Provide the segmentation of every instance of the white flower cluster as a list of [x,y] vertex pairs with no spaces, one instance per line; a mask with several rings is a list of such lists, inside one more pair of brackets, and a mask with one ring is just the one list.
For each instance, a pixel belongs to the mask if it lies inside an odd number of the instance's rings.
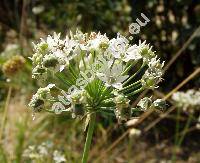
[[150,59],[148,63],[148,67],[149,67],[145,73],[142,78],[142,85],[147,88],[152,89],[159,87],[157,85],[162,79],[161,77],[163,73],[162,71],[163,65],[164,67],[164,63],[165,62],[161,63],[159,58],[158,60],[157,57],[153,57],[155,58]]
[[33,77],[40,75],[45,73],[47,69],[55,70],[55,72],[63,70],[69,63],[69,61],[75,58],[79,63],[80,68],[83,66],[83,61],[79,58],[84,56],[84,61],[87,66],[94,58],[94,56],[101,54],[111,62],[114,60],[119,60],[117,63],[120,64],[120,61],[128,62],[132,60],[137,60],[142,59],[146,62],[154,62],[158,63],[160,61],[155,59],[151,61],[151,59],[155,57],[155,53],[151,50],[152,48],[144,42],[139,41],[139,45],[133,44],[135,45],[130,45],[128,40],[122,35],[118,34],[117,37],[110,40],[105,34],[103,36],[102,34],[93,32],[89,35],[88,33],[84,34],[78,30],[74,36],[71,32],[70,36],[67,36],[62,40],[59,32],[59,34],[54,33],[53,37],[49,35],[46,40],[42,39],[38,44],[34,44],[34,50],[35,52],[31,59],[32,59],[34,68],[33,71]]
[[44,107],[45,100],[53,98],[51,95],[50,90],[52,88],[56,85],[52,84],[49,84],[48,86],[43,88],[39,88],[36,94],[34,94],[29,104],[29,108],[30,107],[32,108],[34,112],[38,112],[41,111],[42,107]]
[[[137,44],[131,45],[125,37],[119,34],[114,38],[110,39],[104,34],[92,32],[89,34],[77,30],[75,34],[70,33],[70,36],[67,36],[63,39],[61,39],[61,35],[56,33],[52,36],[48,36],[46,40],[42,39],[38,44],[34,45],[34,53],[31,59],[33,63],[33,77],[36,78],[44,77],[49,72],[53,72],[53,77],[60,75],[59,77],[66,85],[68,92],[61,93],[65,96],[58,96],[57,101],[53,106],[53,110],[60,113],[67,108],[71,111],[73,117],[79,117],[88,113],[92,107],[96,109],[99,107],[104,108],[108,106],[115,109],[114,111],[117,118],[121,120],[125,120],[129,119],[131,112],[129,102],[131,97],[145,89],[150,89],[157,88],[157,84],[161,81],[162,71],[164,63],[161,63],[150,45],[140,41],[138,46]],[[33,108],[34,111],[40,111],[45,99],[42,94],[49,94],[49,87],[41,90],[41,87],[33,97],[29,105]],[[141,63],[136,73],[132,75],[129,71],[135,63]],[[142,72],[140,79],[134,78],[139,72]]]
[[65,157],[61,151],[55,150],[53,148],[53,143],[46,141],[48,142],[44,142],[39,145],[32,145],[28,146],[28,148],[23,152],[23,156],[24,158],[28,158],[32,160],[33,161],[40,162],[44,162],[50,159],[51,158],[56,163],[62,163],[66,162],[66,161]]
[[184,110],[198,108],[196,109],[200,109],[200,90],[197,90],[191,89],[184,92],[177,92],[172,95],[172,99],[174,100],[178,107],[182,107]]

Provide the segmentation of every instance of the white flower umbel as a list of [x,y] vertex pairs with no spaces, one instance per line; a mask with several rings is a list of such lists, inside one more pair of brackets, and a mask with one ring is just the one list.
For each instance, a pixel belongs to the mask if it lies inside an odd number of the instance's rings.
[[182,107],[185,111],[188,109],[196,109],[200,108],[200,90],[195,90],[191,89],[184,92],[177,92],[172,95],[172,98],[175,102],[178,107]]
[[[157,58],[150,45],[140,41],[139,45],[133,44],[132,46],[126,38],[118,33],[116,38],[110,39],[104,34],[92,32],[90,33],[82,33],[78,29],[74,35],[71,31],[70,36],[66,35],[63,40],[60,33],[52,36],[48,35],[47,39],[43,39],[38,43],[34,45],[34,50],[35,52],[32,57],[33,65],[33,77],[38,79],[43,78],[49,74],[48,71],[53,72],[53,78],[55,77],[60,80],[65,86],[65,88],[69,89],[73,86],[84,92],[84,94],[76,91],[74,92],[69,91],[65,99],[71,102],[68,106],[73,115],[77,111],[76,108],[81,108],[81,114],[88,114],[88,107],[97,107],[91,100],[96,96],[92,89],[96,89],[100,87],[99,89],[106,89],[99,92],[95,90],[99,98],[104,96],[108,89],[114,90],[105,96],[109,96],[113,97],[113,91],[117,91],[126,95],[128,98],[133,96],[148,88],[152,89],[157,88],[157,84],[161,81],[163,63]],[[40,96],[36,93],[30,103],[31,107],[39,111],[44,104],[45,99]],[[142,59],[143,63],[136,73],[131,75],[129,71],[135,63]],[[143,76],[138,79],[138,74],[145,66],[148,67]],[[55,99],[59,99],[61,100],[65,98],[54,98]],[[64,108],[67,106],[63,106],[60,108]],[[37,91],[40,92],[41,88]],[[77,78],[81,76],[81,79]],[[147,110],[144,107],[143,110]],[[137,105],[141,107],[140,104]]]
[[[52,81],[55,81],[57,87],[50,92],[50,88],[40,88],[36,94],[33,97],[29,105],[33,111],[37,112],[41,111],[43,107],[46,107],[44,110],[53,113],[60,114],[69,111],[73,118],[86,118],[85,123],[85,127],[88,131],[82,162],[86,163],[94,129],[96,117],[96,114],[100,113],[106,117],[111,114],[114,115],[119,122],[123,122],[129,120],[136,110],[138,113],[146,111],[149,108],[148,102],[141,101],[136,108],[131,108],[131,103],[137,98],[140,93],[146,89],[153,89],[158,87],[158,84],[161,80],[163,64],[156,56],[151,47],[144,42],[139,42],[139,45],[134,44],[130,44],[128,40],[123,36],[118,33],[117,38],[110,39],[104,34],[92,32],[90,33],[82,33],[78,29],[74,35],[71,31],[69,36],[65,36],[63,40],[60,34],[53,33],[54,35],[41,40],[38,44],[34,45],[34,53],[32,57],[33,67],[33,77],[38,79],[46,77]],[[150,107],[157,108],[159,109],[164,103],[160,99],[152,103]],[[47,109],[46,104],[52,104],[53,101],[52,109]],[[58,95],[60,91],[62,95]],[[45,103],[46,101],[50,103]]]

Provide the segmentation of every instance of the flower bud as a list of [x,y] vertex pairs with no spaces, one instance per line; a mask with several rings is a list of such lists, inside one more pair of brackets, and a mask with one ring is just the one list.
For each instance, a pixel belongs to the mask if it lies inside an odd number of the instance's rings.
[[123,95],[117,95],[114,100],[115,100],[115,105],[116,103],[117,108],[127,108],[129,105],[130,100]]
[[141,130],[135,128],[131,128],[129,132],[129,136],[132,137],[137,137],[141,135]]
[[152,105],[154,107],[157,109],[166,109],[166,105],[167,107],[166,102],[166,101],[162,99],[158,99],[154,101]]
[[138,106],[143,110],[145,111],[146,109],[147,111],[148,107],[149,109],[152,104],[152,102],[151,98],[145,97],[142,99],[141,99],[137,105]]
[[115,100],[116,107],[115,114],[117,118],[120,122],[123,121],[127,121],[131,116],[131,108],[128,106],[130,106],[129,104],[130,100],[123,95],[117,95],[114,100]]

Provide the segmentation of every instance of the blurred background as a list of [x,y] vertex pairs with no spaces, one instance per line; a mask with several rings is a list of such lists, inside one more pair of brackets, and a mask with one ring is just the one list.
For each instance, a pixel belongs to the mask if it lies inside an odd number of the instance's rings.
[[[54,32],[60,32],[64,34],[74,31],[78,28],[84,32],[96,31],[97,32],[106,33],[110,38],[115,37],[118,32],[128,37],[132,34],[129,33],[129,25],[134,22],[138,18],[142,20],[141,13],[144,13],[150,21],[146,26],[142,27],[140,33],[133,35],[132,43],[138,43],[139,40],[145,40],[152,45],[157,54],[165,64],[165,74],[158,90],[153,92],[154,98],[162,98],[166,95],[178,90],[185,91],[189,89],[200,89],[200,0],[114,0],[29,0],[0,0],[0,122],[1,126],[0,131],[0,162],[4,163],[11,162],[21,163],[28,162],[63,162],[76,163],[80,162],[85,135],[81,121],[72,119],[68,116],[63,116],[47,113],[41,114],[37,114],[33,121],[32,112],[26,107],[33,93],[37,90],[38,82],[31,78],[31,72],[32,66],[29,57],[33,54],[32,47],[32,43]],[[98,119],[89,162],[122,163],[136,163],[145,162],[150,163],[187,162],[196,163],[200,162],[200,126],[199,109],[189,112],[178,109],[171,103],[171,99],[167,98],[170,107],[162,112],[156,112],[146,116],[138,125],[131,121],[127,124],[117,124],[115,119],[106,120]],[[188,116],[192,113],[192,119],[188,124]],[[181,139],[180,144],[175,143],[179,139]],[[144,92],[143,95],[148,94],[150,92]]]

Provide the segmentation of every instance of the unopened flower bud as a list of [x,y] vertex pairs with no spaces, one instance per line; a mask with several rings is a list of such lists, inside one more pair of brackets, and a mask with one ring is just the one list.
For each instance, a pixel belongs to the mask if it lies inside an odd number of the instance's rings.
[[141,130],[135,128],[131,128],[133,129],[130,129],[129,134],[130,137],[137,137],[141,135]]
[[145,111],[146,110],[149,108],[150,108],[150,107],[152,103],[152,102],[151,98],[145,97],[142,99],[141,99],[137,105],[138,106],[143,110]]
[[129,105],[130,100],[123,95],[118,95],[115,97],[115,101],[117,108],[127,108]]
[[162,99],[158,99],[154,101],[152,105],[154,107],[157,109],[166,109],[166,105],[167,107],[166,102],[166,101]]
[[115,98],[116,107],[115,114],[118,120],[121,121],[127,121],[131,116],[131,108],[128,106],[130,106],[129,104],[130,100],[123,95],[117,95]]

